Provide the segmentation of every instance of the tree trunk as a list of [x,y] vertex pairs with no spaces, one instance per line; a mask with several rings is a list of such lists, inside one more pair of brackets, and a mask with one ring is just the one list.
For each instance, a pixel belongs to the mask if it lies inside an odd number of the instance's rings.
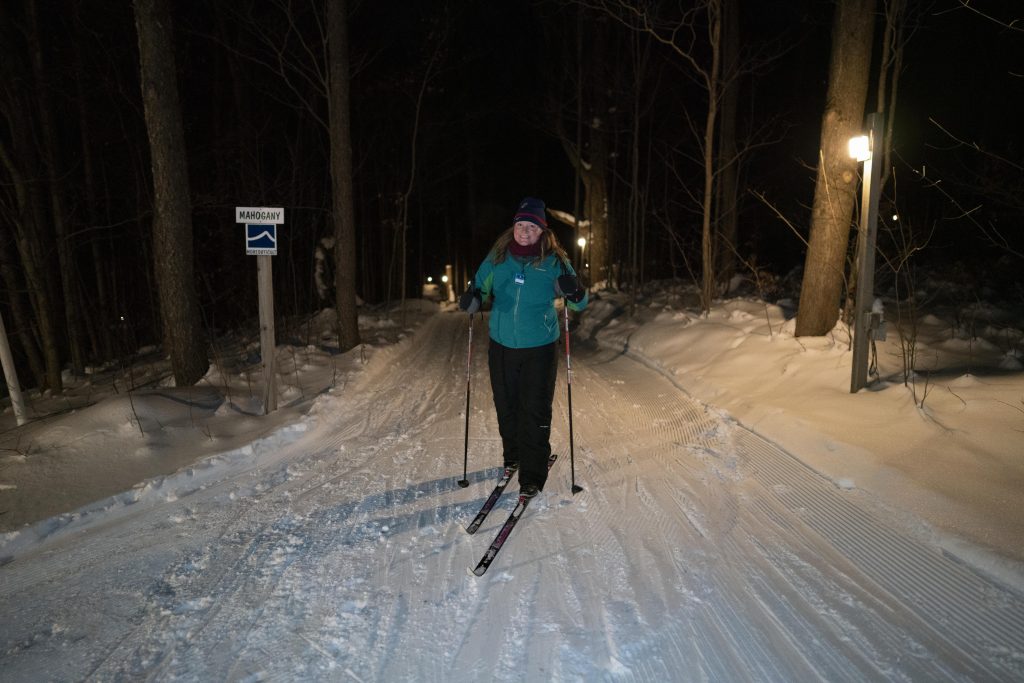
[[589,233],[587,237],[586,260],[589,265],[588,272],[592,285],[604,281],[609,289],[615,287],[611,264],[611,225],[609,207],[609,123],[606,115],[609,110],[608,84],[605,78],[611,58],[609,51],[609,30],[606,20],[591,23],[592,36],[591,53],[589,57],[590,75],[582,90],[588,95],[590,115],[584,125],[587,132],[586,151],[582,147],[578,150],[580,157],[579,162],[585,195],[584,200],[585,216],[589,223]]
[[902,71],[904,48],[906,43],[904,27],[906,23],[908,9],[906,0],[885,0],[885,29],[882,44],[882,52],[878,72],[878,81],[875,111],[883,114],[885,126],[879,193],[883,190],[891,174],[892,141],[899,82]]
[[590,127],[589,158],[584,158],[580,147],[571,143],[564,135],[559,134],[563,148],[574,168],[584,190],[582,204],[584,219],[587,223],[586,245],[581,266],[588,285],[596,285],[603,281],[608,288],[613,287],[608,260],[608,234],[609,230],[607,176],[607,162],[604,132],[594,127]]
[[646,61],[640,47],[639,34],[633,33],[631,37],[631,46],[633,73],[632,108],[631,114],[632,124],[630,143],[628,237],[629,247],[628,252],[630,264],[629,283],[629,314],[634,315],[640,284],[640,265],[642,258],[640,247],[641,213],[640,158],[641,123],[642,117],[641,94],[644,66]]
[[739,95],[739,10],[737,0],[722,0],[721,57],[722,88],[718,127],[719,143],[717,162],[716,208],[715,212],[717,253],[717,278],[719,283],[726,285],[736,272],[738,245],[738,154],[736,138],[736,126]]
[[60,167],[56,132],[48,90],[48,79],[45,68],[37,18],[35,1],[29,3],[27,10],[29,30],[26,35],[28,42],[35,85],[37,117],[41,131],[43,157],[47,168],[47,183],[52,224],[56,237],[56,250],[60,269],[52,278],[59,281],[70,358],[73,372],[80,376],[84,374],[84,364],[82,323],[79,306],[80,298],[77,286],[77,270],[67,225],[63,200],[63,192],[59,182],[62,171]]
[[4,240],[3,248],[0,248],[0,275],[10,295],[9,302],[10,309],[13,316],[13,329],[19,340],[34,380],[32,386],[43,386],[46,380],[46,370],[35,339],[32,334],[32,324],[31,315],[23,302],[21,292],[25,289],[17,276],[17,272],[8,243]]
[[589,160],[579,159],[581,177],[585,191],[584,202],[584,214],[589,226],[589,233],[587,237],[585,260],[588,265],[587,272],[591,285],[604,281],[607,288],[614,287],[609,261],[609,228],[607,178],[607,159],[604,132],[592,127],[590,131],[591,153]]
[[44,276],[50,270],[47,245],[52,238],[46,218],[45,202],[40,193],[41,185],[35,181],[43,175],[34,136],[24,133],[34,129],[28,117],[33,107],[25,100],[33,85],[27,75],[31,71],[23,61],[14,22],[6,14],[7,7],[0,2],[0,124],[9,126],[9,134],[0,134],[0,168],[7,172],[6,178],[0,179],[0,190],[8,194],[6,201],[0,204],[12,212],[7,218],[11,227],[31,305],[35,315],[35,334],[45,367],[45,375],[39,378],[39,387],[62,392],[61,359],[58,341],[59,336],[50,286],[53,280]]
[[198,303],[194,282],[191,206],[185,154],[184,133],[176,79],[170,8],[167,0],[133,0],[139,45],[144,112],[150,147],[154,191],[153,236],[153,253],[163,332],[164,350],[170,357],[176,386],[191,386],[204,376],[209,364],[201,330]]
[[[554,132],[561,144],[567,158],[575,170],[574,215],[578,223],[585,223],[584,227],[576,226],[575,237],[585,237],[586,245],[581,254],[581,274],[589,285],[611,288],[615,286],[610,262],[611,226],[609,207],[609,127],[606,117],[609,108],[604,75],[608,72],[607,23],[602,21],[587,23],[580,14],[577,28],[575,89],[577,102],[575,128],[571,138],[559,114],[553,118]],[[592,39],[590,46],[585,46],[584,37]],[[581,199],[578,192],[581,185],[583,190]]]
[[328,1],[329,88],[328,97],[331,176],[333,185],[332,197],[335,243],[335,266],[336,311],[338,319],[339,345],[343,352],[360,344],[356,295],[356,249],[350,116],[350,72],[347,16],[348,0]]
[[715,243],[712,232],[712,208],[714,187],[715,165],[714,144],[718,105],[719,87],[721,18],[719,3],[715,0],[709,0],[707,10],[709,25],[708,34],[711,51],[712,66],[707,78],[708,102],[704,139],[704,168],[705,178],[703,194],[702,217],[702,303],[704,312],[708,313],[716,293],[715,280]]
[[[86,320],[93,330],[93,355],[103,360],[111,360],[114,356],[114,347],[108,322],[114,319],[109,292],[108,257],[99,236],[94,234],[89,238],[96,289],[95,298],[91,300],[91,313]],[[92,120],[84,86],[85,79],[81,56],[76,44],[76,95],[82,154],[82,170],[85,212],[88,229],[94,231],[99,223],[97,207],[105,203],[98,194],[90,121]]]
[[870,69],[875,0],[838,0],[833,23],[832,50],[827,97],[822,125],[819,165],[812,212],[809,246],[806,258],[795,332],[799,336],[823,335],[830,331],[838,319],[852,217],[855,205],[858,181],[857,162],[849,157],[847,147],[849,138],[862,132]]
[[[37,185],[26,181],[24,174],[10,151],[0,142],[0,162],[8,172],[18,214],[10,221],[14,229],[14,237],[30,299],[35,315],[39,344],[45,364],[45,379],[39,388],[47,388],[58,393],[62,391],[61,363],[50,291],[43,274],[47,271],[44,253],[40,240],[45,225],[43,208]],[[15,121],[13,129],[24,130],[20,115],[23,110],[15,104],[7,113]],[[22,149],[22,157],[26,159],[31,153]],[[19,138],[24,145],[25,139]]]

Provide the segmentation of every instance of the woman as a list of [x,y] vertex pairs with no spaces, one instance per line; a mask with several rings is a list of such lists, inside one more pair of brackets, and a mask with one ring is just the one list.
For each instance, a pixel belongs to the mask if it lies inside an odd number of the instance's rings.
[[472,285],[460,299],[460,308],[474,315],[489,296],[493,299],[489,325],[490,346],[488,352],[490,376],[503,450],[504,466],[513,471],[518,469],[521,496],[533,497],[543,489],[548,474],[547,463],[551,450],[549,438],[558,354],[559,321],[553,300],[563,296],[571,310],[581,310],[587,305],[588,295],[580,286],[566,254],[547,225],[544,201],[528,197],[520,203],[511,227],[500,235],[476,273]]

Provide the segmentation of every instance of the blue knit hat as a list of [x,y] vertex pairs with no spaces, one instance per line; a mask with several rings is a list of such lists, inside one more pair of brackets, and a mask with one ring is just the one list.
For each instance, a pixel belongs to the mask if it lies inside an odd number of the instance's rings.
[[545,203],[539,199],[530,197],[526,197],[520,203],[513,219],[513,224],[517,222],[523,221],[532,223],[542,228],[547,229],[546,210]]

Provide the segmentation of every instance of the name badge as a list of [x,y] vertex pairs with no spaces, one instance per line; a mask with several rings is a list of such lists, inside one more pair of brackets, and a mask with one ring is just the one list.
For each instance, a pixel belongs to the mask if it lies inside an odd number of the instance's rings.
[[514,275],[514,281],[516,284],[521,285],[525,283],[525,273],[518,273]]

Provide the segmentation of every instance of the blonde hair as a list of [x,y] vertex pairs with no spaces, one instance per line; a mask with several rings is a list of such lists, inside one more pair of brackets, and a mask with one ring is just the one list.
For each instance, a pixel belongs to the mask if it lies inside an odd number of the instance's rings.
[[[544,229],[539,240],[541,248],[540,254],[532,263],[538,263],[545,259],[549,254],[554,253],[564,263],[569,264],[568,255],[558,241],[552,230]],[[492,261],[496,264],[503,262],[507,257],[509,245],[514,240],[514,226],[501,233],[490,250]]]

